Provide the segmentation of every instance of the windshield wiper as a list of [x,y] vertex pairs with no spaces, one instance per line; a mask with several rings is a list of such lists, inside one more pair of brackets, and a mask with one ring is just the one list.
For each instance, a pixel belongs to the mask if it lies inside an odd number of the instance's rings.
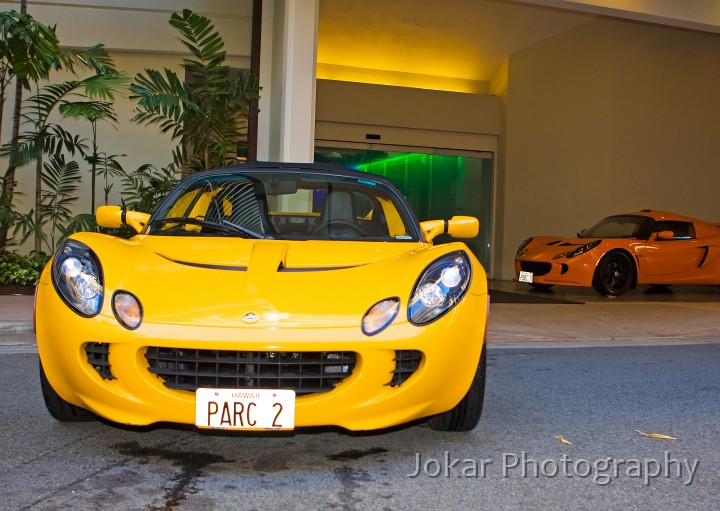
[[249,238],[264,239],[264,235],[255,232],[243,227],[224,220],[216,222],[195,217],[194,218],[186,217],[168,217],[154,220],[147,225],[150,226],[157,226],[167,224],[181,224],[179,225],[189,224],[212,228],[222,232],[237,234],[242,234]]

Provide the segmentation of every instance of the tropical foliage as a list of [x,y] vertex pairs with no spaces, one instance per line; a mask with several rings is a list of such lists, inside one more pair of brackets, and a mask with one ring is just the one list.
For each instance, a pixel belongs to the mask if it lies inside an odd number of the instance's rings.
[[46,254],[42,253],[33,252],[28,255],[23,255],[16,252],[5,252],[0,255],[0,283],[10,284],[14,285],[27,286],[36,284],[43,269],[49,258]]
[[[16,83],[13,131],[8,141],[0,145],[0,155],[8,165],[0,180],[0,283],[35,283],[42,267],[59,242],[70,233],[85,230],[99,231],[93,214],[100,200],[107,204],[113,186],[120,186],[121,203],[125,208],[151,212],[175,185],[182,174],[233,163],[243,142],[251,104],[260,97],[257,78],[227,65],[223,39],[208,18],[185,10],[171,15],[169,22],[179,33],[179,39],[191,55],[182,62],[184,77],[167,68],[162,71],[147,69],[131,80],[115,67],[113,60],[101,44],[82,49],[62,50],[54,27],[45,26],[27,14],[10,11],[0,13],[0,142],[6,101],[12,84]],[[104,153],[98,132],[100,123],[115,127],[119,120],[113,105],[117,97],[128,93],[138,103],[133,121],[139,124],[158,128],[178,143],[166,165],[143,164],[133,171],[126,171],[119,162],[124,155]],[[35,172],[35,194],[16,190],[16,172]],[[70,131],[64,119],[73,119],[88,123],[91,135],[87,140]],[[9,249],[34,240],[34,249],[27,257]],[[79,198],[86,190],[90,198],[89,211],[77,213]],[[18,211],[15,201],[23,196],[31,201],[31,209],[25,213]],[[56,83],[51,79],[58,69],[74,75],[72,79]],[[135,231],[119,231],[114,234],[132,236]],[[89,185],[84,184],[83,176],[89,176]],[[22,90],[30,92],[24,99]]]
[[148,69],[136,76],[131,88],[133,98],[138,100],[137,112],[133,120],[141,125],[154,125],[180,143],[174,153],[174,163],[180,167],[184,173],[221,166],[236,160],[239,145],[244,139],[243,125],[250,112],[250,104],[260,96],[257,78],[246,72],[234,70],[226,64],[226,54],[223,41],[209,19],[186,9],[180,14],[172,13],[170,23],[180,34],[180,40],[193,57],[184,59],[185,80],[181,79],[174,71],[167,69],[163,71]]

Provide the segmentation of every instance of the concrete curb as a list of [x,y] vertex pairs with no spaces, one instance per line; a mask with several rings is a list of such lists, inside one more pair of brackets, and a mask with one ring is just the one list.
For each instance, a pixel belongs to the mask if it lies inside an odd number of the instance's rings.
[[0,333],[32,333],[33,329],[33,325],[31,322],[21,321],[0,321]]

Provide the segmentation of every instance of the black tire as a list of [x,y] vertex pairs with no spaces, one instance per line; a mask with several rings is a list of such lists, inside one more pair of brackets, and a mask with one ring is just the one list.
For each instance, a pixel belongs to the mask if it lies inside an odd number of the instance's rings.
[[546,290],[551,288],[555,285],[554,284],[534,283],[530,283],[530,286],[536,289],[542,290]]
[[89,422],[95,420],[95,416],[90,412],[84,409],[69,403],[60,397],[50,384],[46,377],[41,361],[39,364],[40,380],[42,393],[46,407],[50,415],[55,419],[62,422]]
[[484,346],[475,375],[468,391],[461,401],[452,409],[444,413],[432,417],[426,422],[431,429],[438,431],[457,432],[469,431],[475,428],[479,421],[482,413],[483,407],[486,376],[486,362],[485,349]]
[[595,271],[592,284],[594,289],[599,293],[608,296],[620,296],[629,290],[633,286],[635,275],[635,270],[633,262],[629,255],[622,251],[616,251],[608,254],[602,258]]

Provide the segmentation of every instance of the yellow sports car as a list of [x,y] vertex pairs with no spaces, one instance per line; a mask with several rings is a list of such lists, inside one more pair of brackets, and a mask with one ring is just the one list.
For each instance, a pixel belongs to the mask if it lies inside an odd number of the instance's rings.
[[181,181],[152,215],[104,205],[96,213],[97,224],[112,229],[128,224],[138,232],[131,240],[98,233],[78,233],[63,242],[43,272],[36,293],[36,326],[42,391],[49,413],[59,421],[91,420],[98,416],[121,424],[138,425],[166,422],[233,430],[290,430],[297,427],[334,425],[352,430],[378,429],[426,418],[434,430],[465,431],[476,426],[482,411],[485,377],[484,340],[488,307],[487,278],[479,262],[462,242],[433,245],[432,240],[443,232],[460,239],[478,235],[478,220],[467,216],[419,223],[398,190],[384,178],[331,165],[257,163],[195,173]]

